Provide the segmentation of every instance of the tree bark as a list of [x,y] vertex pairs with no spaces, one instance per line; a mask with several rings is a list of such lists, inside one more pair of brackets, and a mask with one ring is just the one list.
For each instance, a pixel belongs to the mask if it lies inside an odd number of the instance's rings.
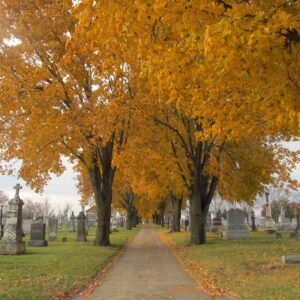
[[[112,202],[112,187],[115,171],[115,170],[112,166],[112,157],[114,140],[113,138],[107,145],[97,149],[101,156],[101,161],[99,162],[97,153],[96,152],[93,158],[93,165],[88,167],[88,170],[90,178],[94,193],[95,201],[97,209],[97,218],[98,216],[96,231],[96,235],[94,243],[95,246],[110,246],[110,241],[109,237],[110,231],[111,206]],[[100,169],[99,165],[101,165],[101,169]]]
[[131,191],[130,191],[125,194],[124,193],[123,200],[123,204],[126,209],[127,213],[126,224],[126,229],[131,230],[132,228],[134,213],[134,204],[133,206],[134,200],[134,193]]
[[172,208],[172,219],[171,232],[180,232],[180,224],[181,216],[182,202],[182,198],[178,198],[174,196],[171,196]]
[[165,225],[165,214],[166,204],[167,203],[164,202],[160,203],[159,210],[160,208],[160,224],[163,228]]
[[195,244],[200,245],[206,243],[206,224],[207,216],[209,208],[211,202],[217,186],[218,180],[216,177],[208,178],[210,177],[201,175],[194,178],[192,189],[191,202],[191,237],[190,244]]
[[193,175],[193,179],[191,189],[191,221],[190,219],[191,237],[190,244],[200,245],[206,243],[206,223],[207,215],[209,208],[211,202],[216,190],[218,183],[218,179],[216,176],[204,174],[204,169],[205,165],[209,162],[210,156],[210,148],[209,144],[198,143],[195,152],[195,159],[193,165],[194,170]]

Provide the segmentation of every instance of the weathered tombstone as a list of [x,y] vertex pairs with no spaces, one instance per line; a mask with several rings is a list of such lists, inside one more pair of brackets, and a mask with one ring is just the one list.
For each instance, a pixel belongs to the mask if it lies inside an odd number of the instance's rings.
[[300,208],[298,208],[297,211],[297,221],[296,232],[299,233],[300,233]]
[[252,210],[251,215],[251,228],[252,232],[258,231],[257,230],[257,229],[255,221],[255,215],[254,210]]
[[43,222],[43,218],[41,217],[39,217],[36,222],[31,225],[30,238],[30,239],[27,243],[28,246],[39,247],[44,247],[48,246],[48,242],[45,238],[46,229],[46,225]]
[[17,190],[16,191],[15,197],[8,202],[9,206],[8,213],[6,220],[6,224],[4,228],[4,233],[2,238],[0,242],[0,255],[15,255],[24,254],[26,249],[26,245],[22,238],[23,231],[22,228],[22,207],[24,203],[19,196],[19,192],[22,187],[18,184],[13,188]]
[[58,222],[58,219],[54,218],[56,217],[52,217],[48,219],[48,237],[49,241],[57,241]]
[[62,242],[67,242],[67,237],[62,237]]
[[110,227],[111,232],[118,232],[117,223],[117,219],[115,211],[112,215],[110,225],[111,223],[111,229]]
[[277,239],[282,238],[282,234],[278,232],[275,232],[274,236],[276,240]]
[[242,239],[249,238],[249,233],[245,224],[244,213],[242,210],[238,209],[230,209],[227,213],[227,223],[225,227],[224,225],[223,238],[226,239]]
[[78,219],[77,237],[76,241],[87,241],[86,236],[85,222],[86,216],[85,218],[84,212],[80,212],[77,219]]
[[207,214],[206,226],[206,230],[208,231],[211,231],[212,227],[212,220],[211,213],[210,210]]
[[218,232],[219,230],[220,228],[221,230],[222,224],[222,219],[221,217],[217,215],[217,216],[212,219],[212,231],[214,232]]
[[297,237],[297,236],[296,232],[290,232],[289,235],[289,237],[293,239]]
[[274,228],[274,224],[272,216],[272,212],[271,205],[269,203],[269,193],[267,192],[265,193],[266,197],[266,222],[265,220],[266,232],[269,234],[273,234],[277,231]]
[[300,264],[300,256],[282,256],[282,262],[285,264]]
[[75,216],[73,211],[72,211],[69,223],[69,232],[76,232],[75,225]]

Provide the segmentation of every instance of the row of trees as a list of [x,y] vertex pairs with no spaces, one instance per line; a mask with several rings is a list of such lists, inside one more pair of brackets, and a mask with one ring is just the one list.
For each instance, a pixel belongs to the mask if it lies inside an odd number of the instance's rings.
[[[262,192],[265,185],[286,182],[293,188],[297,184],[289,178],[291,171],[298,160],[297,154],[283,147],[282,142],[299,138],[300,45],[299,2],[285,0],[271,1],[199,1],[193,0],[179,1],[100,1],[84,0],[75,5],[72,0],[62,1],[33,0],[29,1],[0,1],[0,158],[7,163],[18,158],[23,163],[18,174],[39,192],[53,174],[61,174],[64,170],[61,158],[66,157],[76,165],[75,169],[80,175],[80,188],[87,195],[93,195],[97,208],[98,221],[95,245],[109,245],[110,219],[112,204],[122,203],[130,212],[127,200],[133,192],[135,207],[141,216],[149,217],[171,198],[175,219],[185,199],[189,199],[191,212],[191,244],[205,244],[206,216],[215,193],[230,201],[245,201],[250,204],[257,193]],[[9,163],[2,166],[4,171],[12,172]]]

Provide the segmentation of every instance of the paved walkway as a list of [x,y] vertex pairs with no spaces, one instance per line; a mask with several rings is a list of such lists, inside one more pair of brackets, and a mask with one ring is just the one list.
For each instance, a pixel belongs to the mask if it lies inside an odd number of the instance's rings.
[[154,229],[149,226],[145,225],[140,231],[135,238],[105,277],[100,286],[96,289],[92,295],[87,298],[76,298],[76,300],[86,299],[91,300],[153,300],[166,299],[201,300],[214,299],[196,289],[196,284],[180,266],[177,261],[166,246],[162,244]]

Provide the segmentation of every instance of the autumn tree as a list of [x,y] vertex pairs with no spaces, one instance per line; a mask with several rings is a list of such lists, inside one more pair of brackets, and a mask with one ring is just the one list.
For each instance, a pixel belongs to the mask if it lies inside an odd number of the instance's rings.
[[[145,117],[153,120],[162,130],[167,129],[172,139],[171,146],[178,170],[188,187],[191,206],[191,244],[205,244],[205,230],[206,216],[214,194],[218,191],[221,196],[232,201],[242,200],[251,202],[258,191],[263,191],[264,185],[278,181],[289,181],[289,174],[296,161],[296,156],[280,145],[282,140],[288,141],[299,137],[299,32],[299,3],[286,0],[272,1],[184,1],[180,2],[168,1],[125,1],[83,1],[78,8],[79,14],[78,32],[84,32],[86,39],[92,43],[96,37],[106,44],[113,45],[115,56],[125,59],[129,67],[133,60],[140,63],[142,67],[136,89],[136,97],[141,101],[138,108],[143,111]],[[101,47],[95,42],[94,49],[98,51]],[[177,156],[183,152],[185,160]]]
[[61,174],[64,170],[62,156],[67,157],[79,167],[85,168],[90,180],[97,207],[98,220],[95,245],[109,245],[109,238],[112,192],[112,187],[116,169],[113,163],[114,156],[122,151],[133,113],[127,109],[132,98],[130,83],[133,71],[128,69],[119,56],[116,60],[107,43],[100,52],[89,49],[80,34],[73,33],[78,20],[73,15],[74,1],[0,1],[0,35],[1,39],[0,64],[0,111],[1,159],[8,161],[19,159],[23,162],[18,174],[39,192],[53,174]]

